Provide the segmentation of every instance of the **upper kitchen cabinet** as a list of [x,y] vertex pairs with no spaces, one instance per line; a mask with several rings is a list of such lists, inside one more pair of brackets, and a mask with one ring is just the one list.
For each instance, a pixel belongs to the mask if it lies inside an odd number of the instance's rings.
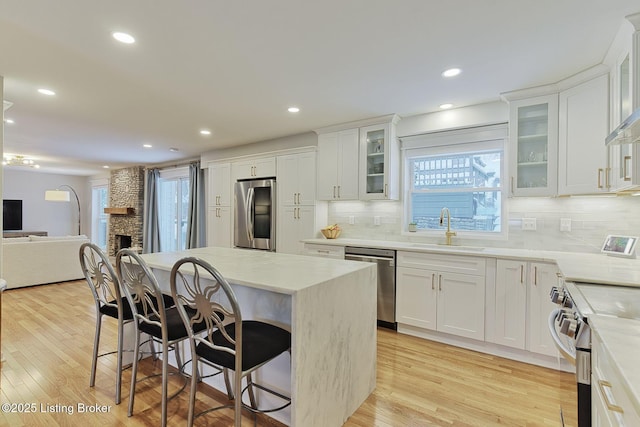
[[509,128],[510,132],[509,163],[510,194],[514,196],[552,196],[556,194],[557,186],[558,100],[558,94],[553,94],[542,96],[513,100],[509,100],[510,111]]
[[395,125],[398,116],[394,116],[392,122],[359,128],[360,140],[360,178],[359,199],[364,200],[397,200],[399,195],[399,149],[395,131]]
[[398,199],[399,193],[399,151],[395,131],[395,125],[400,120],[396,114],[327,127],[314,131],[318,134],[317,169],[317,200],[349,200]]
[[277,157],[277,171],[278,193],[279,203],[285,205],[314,205],[316,198],[316,153],[312,151],[303,153],[282,155]]
[[[611,95],[610,112],[611,116],[610,131],[614,131],[635,111],[640,107],[640,13],[625,17],[627,21],[621,27],[605,58],[605,63],[609,68],[611,75],[610,89]],[[626,142],[624,132],[619,134],[620,138],[613,138],[614,134],[606,138],[611,170],[612,190],[619,192],[637,190],[640,186],[640,144]]]
[[317,161],[317,200],[358,200],[358,128],[332,132],[319,134],[318,138]]
[[[609,132],[609,77],[606,66],[602,65],[589,70],[589,74],[576,76],[566,90],[561,90],[559,97],[558,187],[558,195],[596,194],[611,191],[612,172],[608,159],[608,151],[604,141]],[[574,84],[579,79],[584,81]]]
[[231,206],[231,163],[210,163],[208,170],[208,181],[209,185],[208,196],[208,205],[212,207],[217,206]]
[[245,179],[263,178],[276,176],[276,159],[272,155],[267,157],[261,157],[233,162],[232,167],[232,175],[234,181]]

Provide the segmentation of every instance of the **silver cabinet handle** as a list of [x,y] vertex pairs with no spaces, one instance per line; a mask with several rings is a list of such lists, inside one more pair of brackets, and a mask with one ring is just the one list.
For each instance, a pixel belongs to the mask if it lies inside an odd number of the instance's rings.
[[338,198],[341,198],[340,192],[341,188],[340,184],[339,186],[338,184]]
[[388,197],[388,184],[385,184],[384,187],[384,196],[387,197]]
[[336,186],[333,186],[333,197],[335,200],[336,196]]
[[435,288],[435,273],[433,273],[432,276],[432,290],[436,289]]
[[521,264],[520,269],[521,276],[520,278],[521,284],[524,283],[524,266],[525,265]]
[[607,189],[609,189],[611,188],[610,181],[609,177],[610,177],[611,168],[605,168],[605,185]]
[[439,278],[439,289],[437,290],[442,291],[442,276],[440,273]]
[[515,177],[511,176],[510,181],[510,189],[512,196],[514,193],[514,178]]
[[537,286],[537,268],[538,267],[534,266],[534,286]]

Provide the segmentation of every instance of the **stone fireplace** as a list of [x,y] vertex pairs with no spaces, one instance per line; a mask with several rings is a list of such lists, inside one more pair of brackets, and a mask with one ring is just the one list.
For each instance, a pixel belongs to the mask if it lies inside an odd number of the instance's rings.
[[109,208],[104,210],[110,214],[109,221],[108,255],[114,256],[119,249],[130,247],[142,249],[144,190],[144,167],[138,166],[129,168],[112,171],[110,179]]

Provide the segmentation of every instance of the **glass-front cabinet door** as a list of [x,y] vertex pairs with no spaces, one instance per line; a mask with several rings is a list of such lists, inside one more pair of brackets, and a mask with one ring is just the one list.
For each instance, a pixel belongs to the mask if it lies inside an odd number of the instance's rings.
[[558,124],[558,95],[550,95],[510,102],[510,190],[512,195],[519,196],[551,196],[557,193],[557,158]]
[[397,144],[391,123],[375,125],[360,128],[360,200],[387,199],[397,199],[395,185],[389,184],[398,180],[394,175],[398,173],[397,160]]

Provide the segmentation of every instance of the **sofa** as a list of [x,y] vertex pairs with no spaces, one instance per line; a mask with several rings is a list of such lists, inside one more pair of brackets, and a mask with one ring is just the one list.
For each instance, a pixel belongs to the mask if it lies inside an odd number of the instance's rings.
[[78,236],[33,236],[2,239],[2,277],[7,284],[8,289],[80,279],[84,277],[79,262],[79,249],[82,244],[90,241],[85,235]]

